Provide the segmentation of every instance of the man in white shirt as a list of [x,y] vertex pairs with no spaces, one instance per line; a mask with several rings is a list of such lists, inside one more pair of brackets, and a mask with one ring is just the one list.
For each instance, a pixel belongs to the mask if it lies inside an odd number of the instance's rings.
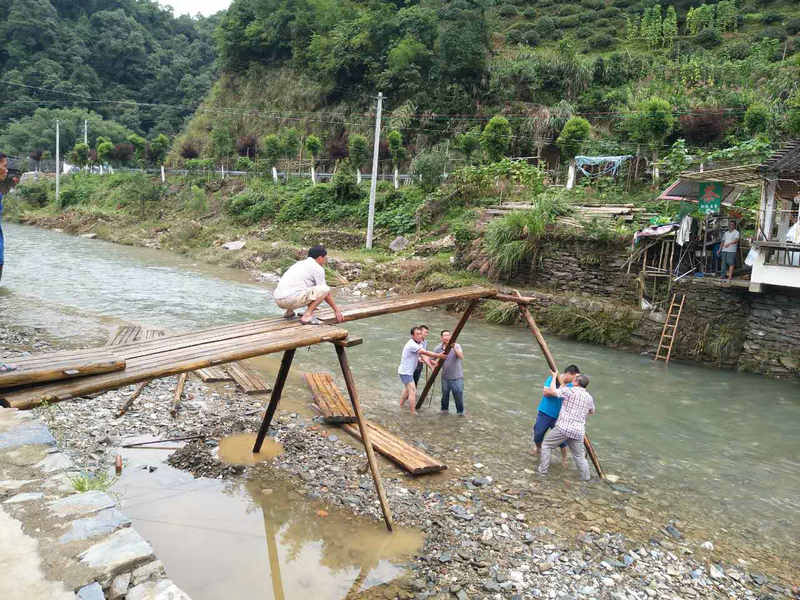
[[323,266],[327,261],[327,251],[323,246],[317,245],[309,249],[307,258],[292,265],[282,276],[273,294],[276,304],[286,310],[284,317],[291,318],[295,317],[294,309],[306,306],[306,310],[299,321],[304,324],[323,324],[320,320],[313,316],[315,309],[324,301],[333,309],[337,323],[343,321],[343,316],[333,300],[330,287],[326,283],[325,272]]
[[411,337],[405,345],[401,355],[401,360],[398,370],[398,374],[404,387],[402,392],[400,406],[402,407],[408,400],[411,413],[416,414],[416,386],[414,382],[414,372],[422,356],[442,359],[446,359],[446,355],[434,353],[424,349],[423,344],[422,332],[420,327],[415,327],[410,330]]
[[720,250],[723,274],[724,275],[727,266],[727,279],[731,282],[736,261],[736,257],[740,235],[736,228],[735,220],[729,219],[729,230],[724,233]]

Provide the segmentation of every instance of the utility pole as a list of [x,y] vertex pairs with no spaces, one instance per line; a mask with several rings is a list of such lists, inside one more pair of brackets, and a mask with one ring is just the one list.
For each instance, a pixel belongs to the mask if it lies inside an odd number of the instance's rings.
[[60,208],[60,139],[60,122],[56,120],[56,187],[55,198],[56,196],[56,206]]
[[367,234],[366,241],[366,249],[372,249],[376,190],[378,169],[379,149],[382,104],[383,96],[379,91],[377,102],[376,121],[375,127],[374,142],[373,158],[372,177],[370,191]]
[[88,146],[88,120],[84,120],[84,144]]

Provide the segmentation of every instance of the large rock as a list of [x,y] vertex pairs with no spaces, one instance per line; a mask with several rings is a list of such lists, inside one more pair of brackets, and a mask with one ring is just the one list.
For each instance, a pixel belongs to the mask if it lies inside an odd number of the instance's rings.
[[88,515],[106,509],[114,507],[116,503],[112,498],[103,492],[97,491],[86,492],[72,495],[50,503],[50,509],[57,515],[63,517]]
[[13,412],[2,409],[3,416],[0,431],[0,449],[8,449],[26,445],[55,445],[55,441],[46,426],[42,423],[16,417],[12,417]]
[[125,600],[191,600],[188,596],[169,579],[163,579],[156,582],[146,582],[129,589]]
[[402,236],[397,236],[390,244],[388,248],[394,252],[398,252],[404,249],[410,244],[409,240]]
[[241,249],[245,246],[246,242],[243,240],[237,240],[224,243],[222,246],[224,249],[232,251]]
[[137,532],[129,527],[116,532],[104,540],[92,546],[78,556],[82,562],[92,568],[97,570],[103,575],[114,575],[122,571],[130,569],[154,557],[153,550],[149,543]]
[[77,592],[77,600],[106,600],[101,587],[97,582],[94,582],[81,588]]
[[76,520],[71,523],[70,530],[59,538],[59,542],[64,543],[77,540],[82,540],[109,534],[120,528],[130,526],[131,521],[116,508],[110,508],[101,511],[92,516]]

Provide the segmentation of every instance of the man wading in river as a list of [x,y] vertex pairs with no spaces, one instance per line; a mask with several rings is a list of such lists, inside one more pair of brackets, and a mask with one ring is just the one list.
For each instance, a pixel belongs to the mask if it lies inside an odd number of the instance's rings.
[[555,386],[557,379],[557,372],[552,372],[548,394],[552,397],[558,396],[562,401],[559,415],[554,427],[547,432],[542,443],[541,456],[538,473],[546,476],[549,467],[551,452],[554,448],[564,443],[568,445],[576,465],[581,480],[586,481],[590,479],[589,467],[585,454],[584,442],[586,417],[595,412],[594,398],[585,390],[589,383],[589,377],[582,373],[575,378],[575,386],[563,386],[557,390]]
[[[549,390],[553,379],[552,375],[544,382],[543,395],[538,408],[537,418],[534,425],[533,434],[534,447],[532,451],[533,455],[540,453],[544,437],[548,430],[554,426],[559,415],[562,402],[561,398],[556,394],[550,395]],[[577,365],[569,365],[564,372],[556,377],[555,387],[559,388],[563,386],[572,387],[574,379],[579,375],[580,371]],[[566,443],[561,444],[562,463],[565,467],[567,463]]]
[[[418,387],[418,383],[423,369],[425,365],[434,368],[432,361],[427,357],[422,356],[420,359],[413,375],[415,387]],[[430,330],[427,325],[419,325],[422,336],[422,345],[423,349],[427,350],[427,339]]]
[[411,413],[416,414],[415,406],[416,404],[416,387],[413,376],[421,357],[429,357],[441,359],[445,359],[447,355],[426,351],[423,346],[422,332],[420,327],[413,327],[410,332],[411,337],[405,345],[401,355],[401,360],[398,370],[398,374],[404,387],[401,396],[400,406],[402,407],[408,400]]
[[324,300],[333,310],[337,322],[343,322],[342,314],[334,302],[330,287],[326,284],[325,273],[323,266],[327,261],[327,251],[322,245],[310,247],[307,259],[295,263],[282,276],[273,294],[276,304],[286,310],[284,318],[295,318],[294,309],[305,306],[306,310],[300,319],[300,323],[319,325],[323,323],[313,315],[314,311]]

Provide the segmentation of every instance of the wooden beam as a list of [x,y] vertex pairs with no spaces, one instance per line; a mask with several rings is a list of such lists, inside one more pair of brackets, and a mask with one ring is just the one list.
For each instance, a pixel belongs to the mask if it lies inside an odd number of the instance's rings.
[[337,340],[330,342],[336,345],[347,348],[357,346],[363,344],[364,340],[360,337],[348,336],[345,340]]
[[[548,346],[541,333],[534,319],[526,305],[520,303],[519,307],[529,327],[541,349],[551,371],[558,371],[557,366]],[[600,479],[605,479],[605,474],[600,464],[599,459],[588,436],[584,436],[584,446],[591,461]]]
[[177,416],[178,408],[185,385],[187,379],[188,373],[184,372],[179,375],[177,384],[171,408],[170,413],[173,418]]
[[[443,354],[447,355],[454,346],[460,333],[480,299],[473,299],[468,306],[462,315],[455,329],[452,331],[450,340],[447,345],[443,350]],[[431,375],[427,380],[422,392],[416,404],[415,408],[419,410],[428,393],[444,364],[444,360],[439,360]]]
[[147,385],[151,380],[148,379],[139,383],[131,395],[117,413],[116,418],[123,416],[142,392]]
[[296,349],[292,348],[285,351],[281,363],[274,387],[271,395],[269,404],[267,408],[253,448],[253,453],[259,453],[268,430],[281,397],[284,386],[295,354]]
[[501,301],[527,305],[535,303],[536,299],[532,297],[527,297],[519,295],[515,295],[504,293],[499,293],[493,298],[500,301]]
[[28,385],[75,378],[90,375],[121,371],[125,368],[126,362],[121,358],[111,355],[107,352],[105,357],[83,359],[71,359],[61,362],[55,361],[49,364],[35,365],[26,367],[24,362],[20,362],[19,367],[13,359],[7,362],[11,365],[17,367],[16,370],[0,373],[0,388],[8,388],[23,385]]
[[383,487],[365,419],[362,414],[353,376],[347,358],[345,348],[340,346],[335,346],[336,351],[350,398],[366,453],[369,466],[377,493],[387,529],[391,532],[393,528],[391,511],[388,504]]

